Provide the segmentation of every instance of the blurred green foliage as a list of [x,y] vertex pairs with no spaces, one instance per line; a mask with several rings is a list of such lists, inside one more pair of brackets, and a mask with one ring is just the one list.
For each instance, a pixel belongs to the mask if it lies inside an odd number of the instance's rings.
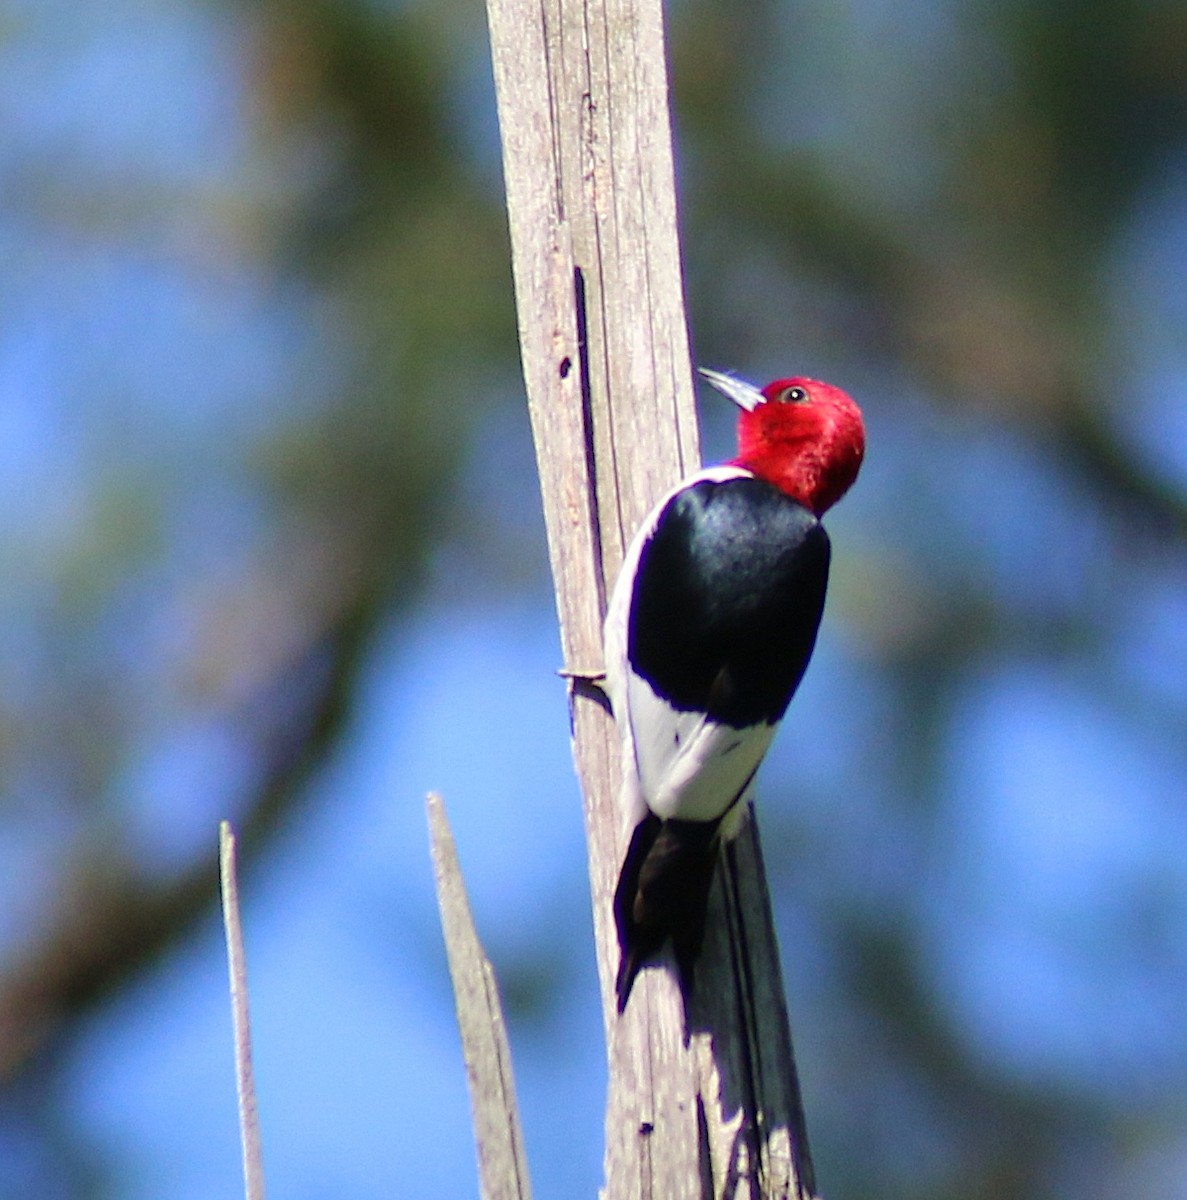
[[[792,945],[819,961],[819,981],[793,997],[820,1174],[830,1199],[1172,1195],[1185,1188],[1182,1104],[1187,1045],[1159,1025],[1116,1072],[1003,1065],[934,950],[936,910],[960,893],[944,868],[977,759],[963,715],[1013,671],[1084,698],[1120,738],[1182,783],[1187,645],[1159,637],[1180,618],[1187,505],[1182,343],[1161,262],[1187,263],[1187,7],[1147,0],[735,5],[688,0],[672,5],[670,36],[689,300],[699,360],[761,376],[792,367],[835,377],[861,398],[871,423],[871,463],[846,517],[833,599],[858,700],[833,715],[853,724],[841,768],[814,767],[809,736],[797,743],[805,815],[767,810],[767,842]],[[146,10],[120,9],[115,31],[66,10],[9,14],[0,48],[21,79],[46,70],[63,83],[27,121],[17,86],[0,105],[10,130],[0,202],[1,308],[6,386],[3,541],[0,814],[22,882],[2,893],[15,920],[0,940],[0,1072],[50,1146],[63,1139],[42,1090],[83,1017],[189,930],[212,899],[208,825],[164,836],[132,800],[149,761],[195,739],[236,784],[215,799],[238,816],[255,855],[289,819],[309,777],[333,753],[377,627],[414,610],[433,553],[462,525],[474,545],[488,528],[449,504],[483,421],[517,399],[514,313],[480,13],[454,2],[183,5],[167,32],[217,63],[227,100],[213,128],[176,130],[151,70],[97,90],[150,114],[121,144],[101,112],[72,110],[71,75],[119,74]],[[1160,1012],[1182,999],[1185,876],[1135,883],[1117,938],[1136,955]],[[1182,816],[1137,786],[1131,803],[1154,841],[1181,830]],[[859,789],[868,809],[850,841],[827,817]],[[222,360],[230,341],[271,347],[236,376]],[[140,312],[90,311],[97,295],[137,296]],[[1146,1075],[1136,1064],[1149,1044],[1167,1057]],[[555,977],[525,962],[516,981]]]

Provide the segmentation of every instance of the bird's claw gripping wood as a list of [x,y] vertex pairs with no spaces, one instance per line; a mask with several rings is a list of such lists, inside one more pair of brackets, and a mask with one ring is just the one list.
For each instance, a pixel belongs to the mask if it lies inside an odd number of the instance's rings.
[[721,372],[702,370],[702,376],[739,406],[738,455],[731,463],[694,473],[660,500],[630,543],[605,622],[605,686],[623,740],[624,799],[634,827],[613,902],[622,959],[616,985],[619,1011],[624,1011],[637,973],[671,940],[686,999],[702,941],[708,892],[721,843],[735,833],[758,767],[809,662],[824,605],[831,546],[819,519],[854,482],[864,454],[864,426],[858,406],[839,388],[803,377],[779,379],[761,389]]

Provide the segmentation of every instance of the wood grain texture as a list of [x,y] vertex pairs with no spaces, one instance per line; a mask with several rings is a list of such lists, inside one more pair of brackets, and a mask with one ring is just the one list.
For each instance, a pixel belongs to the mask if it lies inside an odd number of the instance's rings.
[[224,820],[219,825],[219,854],[220,888],[231,1000],[240,1134],[245,1200],[265,1200],[265,1186],[257,1095],[254,1076],[248,981],[239,899],[236,836],[229,822]]
[[483,1200],[530,1200],[530,1186],[513,1078],[509,1045],[494,972],[477,935],[460,870],[456,847],[441,798],[430,794],[427,805],[431,847],[439,908],[453,987],[471,1101],[478,1158],[480,1190]]
[[609,1199],[810,1196],[812,1185],[778,961],[760,853],[752,822],[732,850],[715,884],[707,942],[687,1027],[678,988],[667,970],[644,970],[624,1017],[617,1018],[612,988],[618,953],[610,905],[628,830],[617,804],[620,747],[603,695],[583,677],[601,668],[601,626],[606,596],[630,535],[660,495],[699,462],[699,455],[680,266],[662,12],[660,0],[488,0],[524,375],[537,453],[572,714],[574,754],[584,797],[597,951],[610,1070],[604,1195]]

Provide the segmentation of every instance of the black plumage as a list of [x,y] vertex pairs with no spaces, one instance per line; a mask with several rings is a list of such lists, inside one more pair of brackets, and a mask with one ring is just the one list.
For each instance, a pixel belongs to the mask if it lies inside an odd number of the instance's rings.
[[[782,717],[808,666],[823,612],[830,562],[830,541],[820,522],[805,506],[771,484],[749,475],[698,480],[672,495],[640,549],[627,616],[627,658],[631,672],[645,680],[659,700],[678,713],[705,715],[710,723],[735,732],[706,744],[706,752],[747,754],[746,742],[761,742],[750,769],[738,778],[710,819],[688,820],[649,812],[634,829],[613,901],[621,955],[616,987],[619,1012],[624,1009],[638,971],[671,939],[682,989],[687,999],[704,935],[707,902],[717,858],[722,820],[748,790],[770,731]],[[665,753],[675,758],[686,751],[677,734]],[[652,744],[636,753],[659,753]]]
[[807,508],[769,483],[751,476],[720,481],[704,480],[678,492],[666,506],[641,553],[629,615],[628,656],[631,667],[677,710],[707,712],[712,719],[737,728],[779,721],[804,674],[815,643],[824,604],[830,561],[830,542],[822,525]]

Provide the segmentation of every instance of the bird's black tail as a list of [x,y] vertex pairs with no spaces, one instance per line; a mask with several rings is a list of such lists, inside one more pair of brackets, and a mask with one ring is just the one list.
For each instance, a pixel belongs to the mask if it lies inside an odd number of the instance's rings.
[[650,812],[635,828],[622,867],[614,899],[614,913],[621,955],[616,984],[618,1012],[623,1013],[639,970],[659,953],[667,939],[671,938],[685,1004],[691,994],[694,968],[702,946],[709,892],[717,858],[719,821],[662,820]]

